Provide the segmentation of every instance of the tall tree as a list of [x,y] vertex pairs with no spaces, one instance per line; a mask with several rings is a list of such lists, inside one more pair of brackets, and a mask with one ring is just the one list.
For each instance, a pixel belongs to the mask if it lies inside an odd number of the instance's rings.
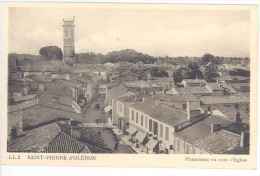
[[62,60],[63,56],[62,51],[59,47],[55,46],[44,46],[46,47],[42,47],[39,51],[39,54],[51,60]]
[[205,53],[202,57],[201,60],[202,64],[206,64],[213,61],[215,57],[215,56],[209,53]]

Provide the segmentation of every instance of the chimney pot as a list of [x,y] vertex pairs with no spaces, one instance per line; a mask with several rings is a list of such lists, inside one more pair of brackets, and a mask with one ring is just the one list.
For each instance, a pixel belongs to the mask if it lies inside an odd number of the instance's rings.
[[214,134],[214,124],[212,124],[214,123],[210,124],[210,128],[211,134]]
[[23,113],[21,109],[21,111],[20,114],[21,112],[20,116],[18,117],[19,119],[18,120],[17,133],[18,136],[22,135],[24,131],[23,130],[24,127],[23,122],[23,116],[22,112]]
[[245,143],[244,145],[245,137],[245,132],[243,131],[241,131],[240,140],[240,148],[244,148],[244,147]]

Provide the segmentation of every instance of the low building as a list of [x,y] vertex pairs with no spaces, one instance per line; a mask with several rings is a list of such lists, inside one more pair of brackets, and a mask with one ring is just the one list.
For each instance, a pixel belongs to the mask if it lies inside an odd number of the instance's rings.
[[181,86],[182,85],[185,87],[202,87],[206,86],[207,82],[205,80],[199,79],[185,79],[181,82]]
[[[152,151],[156,152],[156,147],[158,147],[160,141],[165,146],[165,150],[169,150],[173,144],[175,130],[181,128],[179,124],[195,119],[203,114],[201,110],[199,105],[199,101],[195,97],[189,96],[176,96],[156,95],[153,97],[147,97],[147,99],[144,98],[141,102],[137,102],[129,106],[129,124],[130,124],[129,128],[135,129],[136,132],[142,134],[137,135],[139,144],[145,144],[146,149],[149,154]],[[149,145],[149,142],[144,142],[146,136],[148,137],[152,135],[150,139],[154,145]]]
[[18,95],[20,96],[14,95],[12,98],[12,102],[8,107],[8,112],[11,112],[20,111],[24,109],[29,108],[38,104],[39,102],[39,96],[35,94],[30,94],[32,95],[28,95],[22,96],[24,95]]
[[134,93],[128,92],[119,97],[115,98],[112,99],[112,120],[113,124],[119,128],[120,129],[124,131],[125,131],[128,126],[129,120],[129,106],[137,101],[137,97]]
[[51,123],[31,130],[24,131],[24,134],[20,136],[12,136],[12,138],[9,142],[7,148],[8,152],[31,152],[38,153],[36,152],[53,153],[90,153],[90,151],[86,145],[80,142],[71,136],[65,133],[60,129],[59,125],[55,123]]
[[[231,153],[238,148],[244,150],[247,145],[243,136],[245,132],[243,128],[240,128],[241,124],[222,117],[218,115],[212,114],[212,110],[203,110],[200,106],[200,100],[193,96],[175,95],[155,95],[153,96],[145,96],[138,99],[133,98],[129,102],[129,97],[119,98],[116,105],[115,112],[118,117],[130,120],[128,124],[124,126],[126,132],[128,133],[133,145],[138,148],[141,152],[150,153],[177,153],[194,154],[207,153],[214,154]],[[234,126],[239,127],[240,130],[234,131]],[[216,143],[212,143],[215,139]],[[123,100],[128,100],[127,102]]]
[[205,109],[211,108],[209,109],[211,110],[213,115],[217,115],[234,122],[236,122],[239,115],[239,117],[242,123],[250,124],[249,123],[249,113],[250,109],[249,104],[249,97],[244,96],[240,95],[239,96],[233,95],[229,96],[213,96],[215,97],[210,96],[200,97],[202,107]]
[[217,82],[211,83],[207,83],[206,87],[207,87],[208,90],[212,92],[212,95],[226,95],[235,94],[236,92],[236,90],[229,84],[224,81],[220,81],[218,80]]

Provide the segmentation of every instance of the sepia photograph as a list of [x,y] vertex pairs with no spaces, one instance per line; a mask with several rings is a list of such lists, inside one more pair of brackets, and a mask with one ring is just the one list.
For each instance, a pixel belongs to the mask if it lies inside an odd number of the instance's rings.
[[6,7],[1,29],[5,32],[2,49],[1,69],[3,86],[1,86],[1,104],[3,116],[0,120],[1,130],[1,162],[9,164],[35,164],[79,166],[154,167],[187,167],[223,169],[256,169],[257,147],[257,93],[256,85],[257,79],[258,47],[257,6],[249,5],[229,5],[155,4],[93,3],[65,4],[45,3],[41,4],[10,4]]
[[250,144],[250,20],[250,10],[195,9],[189,10],[182,9],[126,8],[114,8],[103,6],[99,8],[85,7],[66,8],[50,7],[9,7],[8,42],[8,129],[7,152],[58,153],[97,153],[150,154],[249,154]]

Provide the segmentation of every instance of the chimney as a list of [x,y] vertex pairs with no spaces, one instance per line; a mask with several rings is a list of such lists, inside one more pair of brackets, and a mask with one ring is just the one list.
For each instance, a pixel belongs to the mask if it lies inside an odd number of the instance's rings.
[[17,136],[19,136],[23,134],[24,132],[23,128],[24,130],[23,120],[23,113],[21,109],[20,114],[18,118],[17,131]]
[[207,114],[211,115],[212,113],[212,111],[211,106],[208,106],[207,110]]
[[69,130],[69,135],[72,135],[72,125],[71,121],[72,123],[72,118],[70,118],[68,122]]
[[210,133],[211,135],[214,134],[215,130],[214,128],[215,126],[212,122],[210,125]]
[[191,113],[190,110],[191,112],[190,106],[190,102],[188,100],[186,103],[187,119],[190,120],[191,118]]
[[216,124],[212,123],[211,122],[210,127],[211,134],[215,134],[214,133],[222,128],[221,125],[222,124]]
[[134,98],[135,103],[137,100],[137,95],[135,93]]
[[244,148],[245,144],[245,132],[243,131],[241,131],[240,140],[240,148]]
[[242,122],[240,115],[240,112],[236,112],[236,117],[235,122],[239,124]]

